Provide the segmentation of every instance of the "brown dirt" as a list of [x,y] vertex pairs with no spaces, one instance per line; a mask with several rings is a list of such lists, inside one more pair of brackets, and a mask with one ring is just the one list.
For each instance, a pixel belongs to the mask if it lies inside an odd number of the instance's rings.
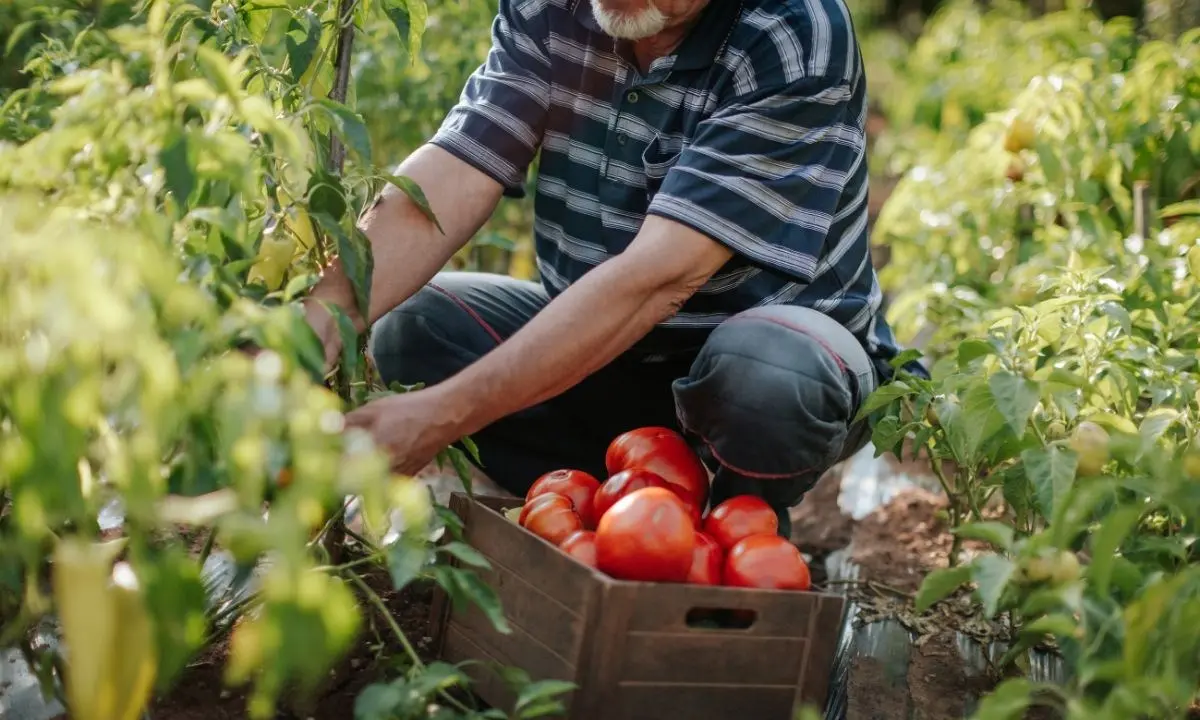
[[[385,627],[378,628],[379,637],[386,639],[383,653],[377,651],[372,623],[367,623],[362,638],[353,651],[332,670],[329,679],[314,701],[303,707],[281,707],[276,716],[280,719],[311,718],[322,720],[352,720],[355,699],[361,690],[371,683],[396,677],[396,673],[389,660],[404,652]],[[153,720],[242,720],[246,718],[248,688],[227,689],[222,678],[227,648],[222,644],[209,649],[197,659],[176,683],[172,691],[152,704],[150,713]],[[429,613],[432,590],[428,585],[414,585],[398,593],[391,589],[390,580],[383,571],[365,575],[366,581],[381,597],[424,661],[430,661]]]
[[936,515],[947,507],[946,500],[941,496],[919,488],[910,488],[899,493],[886,505],[862,520],[853,530],[851,559],[861,567],[861,579],[874,581],[908,593],[914,593],[929,570],[946,566],[952,542],[946,522]]
[[791,511],[792,529],[791,541],[803,551],[815,555],[827,554],[847,546],[851,538],[854,522],[852,518],[841,510],[838,501],[842,481],[844,465],[839,465],[824,474],[799,505]]
[[905,688],[890,678],[886,665],[878,659],[865,656],[857,656],[852,660],[848,677],[846,720],[909,720],[909,698]]

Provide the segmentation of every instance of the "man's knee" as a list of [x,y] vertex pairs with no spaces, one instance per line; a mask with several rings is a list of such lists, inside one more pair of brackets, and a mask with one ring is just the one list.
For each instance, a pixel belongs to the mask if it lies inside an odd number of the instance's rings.
[[864,376],[872,372],[864,351],[850,333],[828,317],[805,308],[782,306],[755,309],[735,316],[713,331],[687,377],[675,382],[677,410],[685,429],[702,437],[724,469],[746,477],[767,480],[794,480],[821,472],[841,459],[848,439],[852,439],[851,425],[860,403]]
[[372,328],[368,351],[385,384],[398,381],[404,384],[424,383],[429,386],[446,379],[487,351],[485,345],[490,339],[486,333],[456,299],[440,288],[425,286],[396,308],[379,319]]

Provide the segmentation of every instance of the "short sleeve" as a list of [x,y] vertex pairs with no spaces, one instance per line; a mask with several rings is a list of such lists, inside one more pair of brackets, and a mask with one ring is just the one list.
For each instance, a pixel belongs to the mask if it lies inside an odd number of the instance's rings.
[[813,280],[824,247],[847,193],[858,194],[865,179],[858,170],[864,161],[865,135],[856,120],[859,114],[853,89],[847,80],[826,76],[800,78],[742,94],[703,121],[652,199],[647,213],[667,217],[689,226],[723,244],[752,263],[805,283]]
[[492,45],[486,60],[469,78],[457,103],[449,112],[431,143],[445,149],[502,184],[508,197],[523,197],[525,177],[541,143],[549,102],[549,79],[550,59],[545,49],[547,33],[546,3],[529,0],[500,0],[498,13],[492,25]]

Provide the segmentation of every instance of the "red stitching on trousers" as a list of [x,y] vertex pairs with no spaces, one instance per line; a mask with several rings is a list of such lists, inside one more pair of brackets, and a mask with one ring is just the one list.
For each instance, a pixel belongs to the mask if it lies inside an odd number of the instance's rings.
[[791,479],[804,474],[813,472],[813,469],[803,469],[790,473],[764,473],[749,471],[735,466],[723,459],[716,451],[712,443],[705,436],[695,433],[710,451],[713,457],[721,466],[738,474],[751,479],[768,480],[780,480]]
[[818,343],[830,356],[844,373],[848,372],[848,368],[843,359],[822,338],[805,328],[785,322],[776,318],[758,315],[743,315],[735,316],[726,322],[732,322],[742,319],[757,319],[776,324],[780,326],[788,328],[808,337]]
[[[738,474],[751,479],[768,480],[781,480],[794,478],[809,473],[816,472],[815,468],[802,469],[789,473],[763,473],[751,471],[737,467],[723,459],[717,452],[714,446],[705,436],[693,430],[687,430],[698,436],[708,449],[716,461],[723,467]],[[732,322],[742,319],[758,319],[790,329],[808,337],[821,346],[834,361],[843,373],[849,375],[849,368],[839,354],[819,336],[805,328],[771,317],[742,314],[734,317],[726,322]]]
[[457,305],[473,319],[499,344],[503,342],[502,337],[476,312],[464,301],[454,294],[431,282],[427,286],[444,295]]

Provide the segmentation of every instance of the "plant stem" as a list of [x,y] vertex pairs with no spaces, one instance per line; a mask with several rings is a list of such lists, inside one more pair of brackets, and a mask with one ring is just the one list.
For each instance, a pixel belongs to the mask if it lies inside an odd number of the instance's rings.
[[[347,570],[346,574],[359,588],[366,595],[369,602],[376,608],[400,643],[414,666],[419,670],[425,667],[415,649],[403,631],[396,622],[383,600],[365,581],[361,576],[352,570]],[[461,712],[466,713],[471,712],[465,705],[450,695],[444,689],[438,692],[442,698]]]
[[199,565],[203,567],[210,555],[214,547],[216,532],[215,528],[209,531],[208,536],[199,556]]
[[[335,77],[329,98],[339,103],[345,103],[350,79],[350,67],[355,28],[353,14],[357,0],[339,0],[338,15],[339,32],[335,57]],[[343,168],[345,156],[345,148],[336,134],[331,132],[329,163],[331,171],[339,176]]]

